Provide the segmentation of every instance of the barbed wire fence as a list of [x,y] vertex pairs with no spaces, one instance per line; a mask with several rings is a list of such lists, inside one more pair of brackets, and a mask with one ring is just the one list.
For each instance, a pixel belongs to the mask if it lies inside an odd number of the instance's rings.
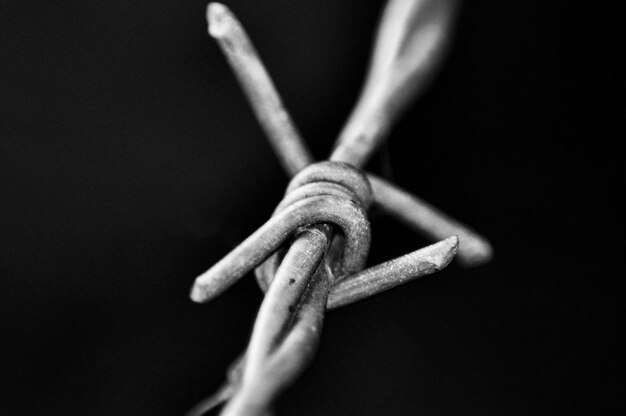
[[[221,414],[229,416],[266,416],[271,414],[272,404],[282,391],[296,379],[311,361],[318,345],[326,310],[344,306],[441,270],[456,256],[462,266],[477,266],[491,259],[493,249],[484,237],[417,197],[362,168],[387,137],[395,122],[428,85],[446,53],[458,5],[458,0],[389,0],[381,17],[366,81],[359,99],[327,161],[315,161],[285,107],[257,53],[241,24],[226,6],[216,3],[208,4],[207,15],[209,31],[224,53],[285,171],[292,177],[283,199],[267,222],[195,281],[191,293],[193,302],[208,302],[221,294],[239,279],[254,269],[259,286],[265,293],[247,348],[229,368],[226,381],[218,391],[192,408],[186,416],[199,416],[221,407]],[[367,211],[373,206],[394,217],[436,243],[365,270],[370,244],[370,224]]]

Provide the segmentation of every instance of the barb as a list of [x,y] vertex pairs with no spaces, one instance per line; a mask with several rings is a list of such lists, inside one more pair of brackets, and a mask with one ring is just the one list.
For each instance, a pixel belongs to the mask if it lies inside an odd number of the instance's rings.
[[391,0],[388,4],[383,13],[379,27],[365,85],[360,97],[347,123],[338,138],[331,160],[344,161],[358,167],[363,166],[387,136],[395,121],[413,100],[426,89],[447,50],[458,0]]
[[[314,160],[290,115],[284,106],[277,91],[254,48],[240,23],[228,8],[220,4],[211,3],[206,11],[209,24],[209,34],[215,38],[228,60],[255,113],[282,165],[291,177]],[[460,247],[458,256],[463,266],[477,266],[490,260],[493,254],[493,250],[487,239],[463,224],[397,186],[391,184],[382,178],[368,173],[368,178],[374,189],[374,203],[386,213],[398,219],[426,237],[434,241],[453,235],[458,235],[460,239]],[[381,129],[374,129],[372,124],[361,123],[363,110],[360,110],[353,115],[340,137],[341,142],[353,143],[360,137],[370,137],[366,142],[358,142],[366,149],[372,141],[377,142],[382,140],[387,132]],[[416,94],[425,89],[430,80],[429,71],[421,71],[422,76],[413,88],[406,88]],[[369,100],[377,99],[372,92],[359,99],[359,108],[374,108],[376,103],[369,104]],[[408,105],[410,96],[402,89],[394,89],[396,94],[403,94],[403,99]],[[414,34],[406,23],[399,32],[407,35]],[[395,107],[396,113],[390,112],[390,117],[397,118],[404,107]],[[402,210],[398,208],[391,200],[403,202]],[[366,81],[366,85],[375,85],[375,81]],[[448,18],[443,25],[447,28],[450,22]],[[374,72],[375,79],[382,78],[376,73],[380,71]],[[436,60],[440,60],[443,53],[439,53]],[[449,29],[438,29],[447,34]],[[419,5],[424,8],[423,1],[418,1]],[[434,70],[435,65],[430,65],[430,71]],[[384,124],[391,126],[391,119]],[[441,45],[445,45],[444,40],[439,40]],[[218,29],[213,29],[214,24],[218,25]],[[415,6],[414,13],[420,8]],[[447,7],[451,8],[452,2]],[[383,19],[381,26],[385,24]]]
[[250,101],[260,105],[253,105],[252,108],[260,124],[267,136],[272,138],[270,142],[282,165],[290,175],[294,175],[313,161],[311,154],[286,110],[264,66],[261,62],[255,49],[241,25],[227,7],[218,3],[210,3],[207,8],[207,18],[209,34],[216,39]]
[[[418,0],[414,1],[391,0],[382,19],[369,75],[361,98],[339,139],[329,161],[315,163],[284,106],[269,76],[241,25],[225,6],[213,3],[206,9],[210,35],[217,39],[252,105],[256,115],[286,171],[293,177],[282,200],[269,220],[239,246],[197,279],[191,291],[191,299],[200,303],[213,299],[254,268],[260,286],[266,293],[258,314],[247,350],[230,369],[227,383],[213,396],[197,405],[187,414],[195,416],[224,404],[221,415],[240,416],[259,416],[269,414],[273,401],[303,370],[310,361],[319,342],[325,310],[346,305],[440,270],[447,266],[459,249],[459,238],[450,234],[461,235],[461,255],[467,265],[485,261],[492,254],[488,242],[470,229],[456,222],[421,200],[375,176],[358,170],[386,136],[393,122],[416,94],[424,88],[443,52],[455,1]],[[363,271],[370,245],[370,226],[366,213],[372,202],[432,238],[445,240]]]
[[457,235],[459,239],[459,252],[456,257],[461,266],[472,267],[487,263],[493,256],[493,248],[487,239],[469,227],[454,219],[430,204],[405,190],[388,183],[376,175],[368,175],[369,181],[376,196],[375,205],[386,213],[412,228],[431,240],[439,240],[451,235]]
[[403,256],[375,266],[344,279],[333,287],[328,304],[328,308],[332,309],[347,305],[377,294],[413,280],[439,271],[446,267],[456,254],[458,247],[458,237],[454,236],[440,242]]

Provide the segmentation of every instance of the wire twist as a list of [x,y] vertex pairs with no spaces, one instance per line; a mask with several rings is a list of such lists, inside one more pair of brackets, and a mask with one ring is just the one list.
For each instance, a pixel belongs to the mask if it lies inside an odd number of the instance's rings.
[[[393,122],[413,98],[424,88],[445,49],[456,0],[390,0],[383,16],[369,76],[363,93],[328,161],[315,163],[292,121],[242,26],[224,5],[213,3],[208,8],[209,33],[219,42],[287,172],[294,176],[271,218],[249,237],[196,280],[190,296],[195,302],[206,302],[216,297],[253,269],[261,289],[266,293],[258,313],[247,349],[230,368],[226,384],[215,394],[192,409],[187,415],[201,415],[225,402],[222,416],[267,416],[276,397],[307,367],[317,347],[326,310],[346,305],[447,267],[459,248],[459,235],[464,243],[460,256],[466,265],[475,265],[490,259],[491,247],[484,238],[424,202],[374,175],[364,173],[361,168],[386,136]],[[432,238],[444,240],[364,270],[370,246],[370,225],[366,211],[374,204]]]
[[[320,212],[324,218],[318,222],[305,225],[333,225],[342,231],[336,238],[338,243],[334,244],[326,262],[330,269],[332,283],[338,281],[363,269],[370,248],[370,225],[366,212],[372,203],[372,192],[369,182],[363,173],[345,163],[325,161],[313,164],[303,170],[292,179],[283,198],[272,215],[279,216],[291,209],[297,209],[303,213],[303,220],[307,221],[313,212]],[[263,291],[267,290],[277,270],[286,248],[282,247],[256,269],[256,275],[259,285]]]
[[332,255],[333,261],[328,263],[333,281],[347,277],[363,269],[369,252],[370,242],[370,225],[367,215],[367,210],[372,202],[372,191],[367,178],[358,170],[345,163],[326,161],[310,165],[293,178],[288,187],[284,198],[276,208],[271,219],[198,279],[201,283],[194,286],[193,298],[205,301],[217,296],[258,265],[256,273],[259,284],[263,290],[267,290],[289,245],[290,239],[307,227],[315,225],[332,226],[342,232],[338,240],[342,242],[341,247],[335,243],[333,253],[341,251],[341,255]]

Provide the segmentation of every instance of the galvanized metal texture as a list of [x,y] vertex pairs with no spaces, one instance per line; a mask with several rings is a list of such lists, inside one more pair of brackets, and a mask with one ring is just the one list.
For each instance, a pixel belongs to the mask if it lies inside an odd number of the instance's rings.
[[[376,176],[362,172],[360,168],[386,137],[392,125],[409,103],[424,89],[446,50],[456,0],[390,0],[382,18],[367,80],[362,95],[338,140],[329,161],[315,163],[242,26],[225,6],[213,2],[207,9],[209,32],[222,48],[274,149],[288,174],[294,176],[272,217],[252,235],[196,280],[191,292],[192,301],[203,302],[213,299],[254,268],[260,286],[266,293],[258,314],[247,349],[230,369],[227,382],[215,395],[197,405],[187,415],[197,416],[223,404],[222,415],[257,416],[269,414],[274,400],[303,370],[311,360],[318,344],[326,309],[344,306],[445,268],[458,251],[466,265],[476,265],[490,259],[492,251],[486,239],[417,198]],[[366,213],[373,203],[428,236],[442,241],[363,271],[370,247],[370,224]]]

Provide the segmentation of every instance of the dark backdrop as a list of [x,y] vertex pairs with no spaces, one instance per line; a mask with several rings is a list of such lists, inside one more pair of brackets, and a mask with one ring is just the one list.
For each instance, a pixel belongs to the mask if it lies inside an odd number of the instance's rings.
[[[187,297],[192,280],[268,218],[287,182],[217,46],[206,35],[203,0],[50,1],[0,1],[0,314],[2,357],[1,415],[179,415],[221,383],[226,365],[244,348],[261,296],[250,275],[210,305],[196,306]],[[624,320],[617,318],[616,260],[623,252],[610,236],[618,233],[608,194],[624,190],[610,185],[624,156],[615,146],[625,131],[617,125],[623,88],[610,61],[617,40],[596,29],[610,26],[604,10],[576,10],[571,2],[507,1],[466,1],[460,16],[456,41],[442,72],[427,94],[407,113],[393,133],[387,150],[395,181],[481,231],[492,240],[497,255],[491,265],[466,271],[453,264],[444,272],[328,315],[320,351],[312,367],[279,404],[279,414],[320,415],[454,415],[522,415],[614,409],[610,400],[618,391],[608,378],[618,361],[615,337]],[[249,31],[297,123],[318,157],[325,156],[357,96],[381,1],[228,1]],[[416,249],[427,241],[389,219],[376,217],[371,262],[376,262]],[[380,157],[370,166],[376,171],[386,160]]]

